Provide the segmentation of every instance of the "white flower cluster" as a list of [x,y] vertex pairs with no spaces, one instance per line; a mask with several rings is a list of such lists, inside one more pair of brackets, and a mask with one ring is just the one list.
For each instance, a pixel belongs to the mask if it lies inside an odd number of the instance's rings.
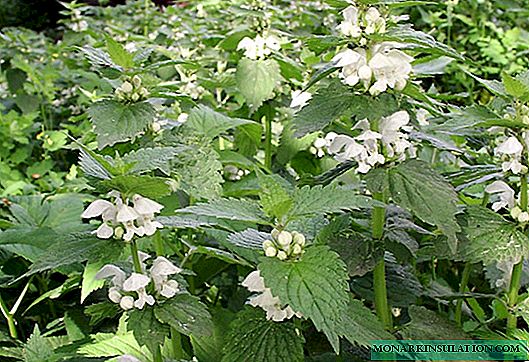
[[365,11],[353,5],[349,5],[343,12],[344,20],[336,27],[342,34],[355,38],[361,38],[363,34],[367,34],[384,33],[386,30],[386,20],[375,7],[370,7]]
[[248,58],[253,60],[260,59],[264,58],[272,53],[272,51],[278,51],[281,47],[279,39],[273,35],[264,34],[262,35],[258,34],[254,39],[248,38],[250,37],[245,37],[238,43],[237,50],[244,50],[244,55]]
[[361,81],[364,86],[373,95],[377,95],[385,91],[389,88],[397,90],[402,90],[406,85],[411,73],[413,58],[397,48],[403,47],[400,43],[390,42],[382,42],[371,47],[370,52],[366,52],[364,48],[347,49],[335,55],[332,60],[337,67],[342,67],[340,75],[343,83],[350,86],[354,86]]
[[70,22],[68,23],[68,27],[75,32],[80,32],[84,31],[88,29],[88,23],[83,17],[82,12],[78,9],[72,9]]
[[391,160],[403,161],[408,156],[412,158],[416,156],[416,147],[410,142],[408,132],[411,132],[411,126],[408,126],[410,119],[409,114],[405,111],[399,111],[389,116],[381,119],[378,126],[378,131],[371,130],[371,125],[367,119],[362,120],[357,123],[353,129],[359,129],[362,131],[358,136],[354,137],[346,135],[339,135],[333,132],[328,133],[325,138],[328,152],[339,162],[343,162],[347,160],[355,160],[358,164],[356,172],[365,174],[373,167]]
[[248,304],[253,306],[262,308],[266,313],[266,318],[278,322],[282,321],[286,319],[290,319],[294,316],[301,318],[302,314],[293,310],[290,306],[283,306],[279,298],[272,295],[270,288],[265,288],[264,280],[260,275],[259,269],[249,274],[241,284],[251,292],[261,293],[249,298]]
[[141,85],[142,83],[141,79],[137,74],[127,81],[124,81],[120,87],[115,90],[115,95],[117,99],[123,102],[137,102],[145,99],[150,95],[146,88]]
[[303,234],[295,231],[291,232],[285,231],[280,231],[275,229],[271,232],[272,240],[265,240],[263,243],[263,249],[267,257],[276,257],[280,260],[285,260],[288,258],[296,258],[301,255],[304,251],[303,249],[305,245],[305,238]]
[[497,195],[498,199],[492,204],[492,208],[495,212],[503,208],[509,211],[512,218],[516,220],[521,223],[525,223],[529,221],[529,214],[527,211],[523,211],[520,207],[517,200],[515,198],[515,192],[508,184],[503,181],[496,180],[485,188],[485,192],[490,194]]
[[[182,270],[164,257],[157,257],[154,261],[148,272],[145,272],[145,266],[142,262],[149,258],[149,254],[140,253],[142,265],[143,273],[132,272],[129,276],[120,268],[112,264],[108,264],[102,267],[95,276],[96,279],[102,279],[111,278],[112,286],[108,292],[108,296],[111,301],[120,305],[121,309],[128,310],[134,308],[143,309],[145,304],[154,305],[155,299],[152,295],[148,293],[146,288],[152,283],[154,286],[154,291],[157,297],[171,298],[180,290],[178,282],[169,278],[169,276],[180,273]],[[134,296],[138,297],[135,300]]]
[[495,155],[502,159],[502,168],[503,172],[508,172],[510,171],[514,174],[527,173],[527,166],[522,165],[521,161],[522,155],[524,148],[521,142],[514,136],[510,136],[499,145],[494,151]]
[[140,237],[145,235],[150,236],[154,234],[158,228],[163,228],[162,224],[154,220],[154,214],[159,213],[164,206],[154,201],[136,194],[132,198],[133,207],[128,205],[129,201],[127,198],[124,203],[118,191],[113,191],[108,195],[115,198],[114,203],[105,200],[99,199],[91,203],[81,215],[82,218],[90,218],[101,217],[103,222],[95,232],[98,238],[108,239],[113,236],[118,239],[129,241],[136,235]]
[[226,178],[231,181],[237,181],[241,180],[241,178],[249,174],[250,172],[249,170],[241,169],[234,165],[226,165],[223,170],[223,173]]

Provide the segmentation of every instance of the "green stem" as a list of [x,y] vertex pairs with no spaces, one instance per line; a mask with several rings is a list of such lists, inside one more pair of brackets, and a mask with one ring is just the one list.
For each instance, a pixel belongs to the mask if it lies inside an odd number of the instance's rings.
[[271,105],[266,105],[265,122],[265,167],[270,170],[272,165],[272,123],[273,113]]
[[147,36],[148,34],[148,24],[149,6],[149,1],[151,0],[145,0],[144,5],[144,36]]
[[0,308],[2,309],[2,313],[6,319],[7,321],[9,331],[10,335],[13,339],[18,339],[18,335],[17,331],[13,314],[11,314],[1,296],[0,297]]
[[136,243],[134,240],[131,243],[131,253],[133,261],[135,273],[143,273]]
[[[386,279],[385,272],[385,263],[383,258],[375,267],[373,276],[374,278],[375,307],[377,315],[387,329],[392,329],[392,319],[387,297]],[[374,207],[372,214],[372,235],[375,240],[381,240],[383,236],[385,217],[385,207]],[[373,199],[384,202],[384,195],[381,193],[373,193]]]
[[162,238],[160,230],[153,235],[155,251],[157,256],[162,256],[165,254],[164,251],[164,247]]
[[[471,270],[471,263],[467,262],[464,267],[461,279],[459,290],[460,293],[465,293],[469,279]],[[462,318],[462,312],[463,298],[461,298],[457,300],[455,315],[455,320],[458,325],[461,326]]]
[[181,342],[181,336],[179,332],[171,326],[171,339],[173,356],[172,357],[176,359],[180,359],[184,357],[183,350]]
[[155,350],[154,357],[154,362],[163,362],[161,350],[161,346],[157,346]]
[[[511,274],[511,279],[507,299],[508,304],[510,311],[510,313],[507,318],[507,332],[510,332],[516,329],[517,323],[517,317],[512,310],[516,304],[518,299],[518,294],[520,286],[520,282],[523,269],[523,257],[514,267]],[[520,204],[522,211],[527,211],[528,207],[528,183],[527,174],[523,174],[521,177],[520,198]]]

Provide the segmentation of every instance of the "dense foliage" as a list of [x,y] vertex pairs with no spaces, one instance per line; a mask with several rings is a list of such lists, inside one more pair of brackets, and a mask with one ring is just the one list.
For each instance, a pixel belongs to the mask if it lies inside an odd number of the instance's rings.
[[523,1],[454,0],[438,2],[418,0],[212,1],[180,2],[162,9],[148,1],[128,1],[126,5],[101,7],[65,2],[60,26],[47,34],[5,26],[0,33],[0,309],[0,359],[32,362],[53,361],[356,361],[369,360],[369,341],[381,339],[527,339],[529,318],[528,268],[529,64],[528,4]]

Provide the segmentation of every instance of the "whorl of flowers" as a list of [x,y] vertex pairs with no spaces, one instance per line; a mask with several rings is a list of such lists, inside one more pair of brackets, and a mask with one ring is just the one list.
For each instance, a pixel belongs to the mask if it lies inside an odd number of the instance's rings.
[[128,103],[137,102],[145,99],[150,95],[146,88],[142,86],[142,80],[138,75],[134,75],[131,79],[124,81],[120,87],[115,90],[115,95],[118,100],[122,102],[130,102]]
[[336,54],[332,61],[334,65],[341,68],[340,77],[343,83],[350,86],[354,86],[360,83],[373,95],[377,95],[389,89],[402,90],[406,85],[412,71],[411,63],[413,58],[400,50],[405,45],[395,42],[382,42],[368,45],[366,37],[373,34],[386,32],[386,19],[375,6],[365,9],[356,7],[354,4],[347,7],[343,12],[344,20],[336,27],[343,35],[353,38],[354,42],[360,46],[353,49],[346,49]]
[[517,200],[515,197],[515,191],[505,182],[500,180],[496,180],[485,188],[485,192],[489,193],[495,197],[495,200],[493,200],[492,208],[494,211],[498,211],[502,209],[509,211],[511,217],[515,220],[521,223],[527,223],[529,220],[529,214],[527,211],[523,211],[519,203],[519,197]]
[[254,39],[247,37],[245,37],[238,43],[237,50],[244,50],[244,56],[248,58],[253,60],[262,59],[269,55],[274,51],[278,51],[281,47],[279,39],[275,35],[264,34],[262,35],[258,34]]
[[372,167],[391,161],[402,161],[409,157],[416,157],[416,149],[409,139],[409,133],[412,126],[408,126],[410,119],[409,114],[405,111],[399,111],[389,116],[381,119],[376,130],[372,130],[370,122],[366,119],[359,121],[353,128],[362,131],[359,135],[355,137],[331,132],[326,135],[325,139],[328,153],[334,156],[337,161],[342,162],[349,160],[355,160],[358,164],[356,172],[366,174]]
[[112,285],[108,291],[108,296],[111,301],[120,305],[121,309],[128,310],[134,308],[143,309],[146,304],[150,305],[154,305],[156,301],[165,298],[171,298],[180,291],[179,284],[176,280],[169,279],[169,276],[180,273],[181,269],[164,257],[157,257],[148,271],[146,271],[144,261],[149,258],[149,254],[140,253],[142,268],[142,273],[134,272],[128,274],[123,270],[115,265],[109,264],[102,267],[95,276],[96,279],[106,279],[110,278]]
[[133,195],[132,200],[133,206],[129,206],[129,199],[123,201],[118,191],[112,191],[109,196],[115,197],[114,202],[100,199],[96,200],[89,205],[80,216],[83,218],[92,218],[101,217],[103,222],[94,232],[99,238],[106,239],[113,237],[127,241],[131,241],[134,235],[140,236],[150,236],[154,234],[156,230],[163,227],[162,224],[154,220],[154,215],[163,209],[163,205],[137,194]]
[[271,232],[272,239],[263,241],[263,249],[267,257],[276,257],[280,260],[290,259],[299,257],[304,252],[305,240],[304,235],[296,231],[290,232],[284,230],[282,231],[275,229]]
[[270,288],[265,288],[264,280],[260,275],[259,269],[250,273],[241,284],[251,292],[256,292],[257,294],[250,297],[247,303],[253,306],[262,308],[266,313],[266,318],[278,322],[294,317],[292,316],[302,317],[302,314],[293,310],[290,306],[282,304],[279,298],[272,295]]
[[520,141],[514,136],[510,136],[497,146],[494,151],[495,155],[501,158],[502,162],[502,168],[503,172],[511,172],[516,175],[517,174],[526,173],[528,168],[521,163],[522,154],[524,147]]

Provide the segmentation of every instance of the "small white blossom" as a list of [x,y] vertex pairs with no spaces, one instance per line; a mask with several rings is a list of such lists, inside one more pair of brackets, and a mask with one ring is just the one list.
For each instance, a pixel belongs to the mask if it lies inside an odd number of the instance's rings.
[[495,181],[489,185],[485,188],[485,192],[492,194],[497,194],[500,200],[493,203],[492,208],[495,212],[502,208],[505,208],[509,210],[513,208],[516,204],[515,197],[515,192],[508,184],[503,181]]
[[262,35],[258,34],[254,39],[247,37],[244,38],[238,43],[237,50],[244,50],[244,55],[248,58],[253,60],[260,59],[264,58],[272,53],[272,51],[276,51],[280,50],[280,42],[278,38],[273,35]]
[[302,109],[308,102],[312,97],[312,94],[308,92],[304,92],[300,90],[297,90],[292,92],[291,97],[292,95],[292,100],[290,104],[290,108],[292,108],[298,110]]
[[518,174],[522,173],[527,172],[526,167],[522,165],[521,161],[521,157],[523,149],[523,145],[519,142],[517,138],[511,135],[494,150],[495,155],[499,156],[504,160],[502,164],[502,170],[505,172],[511,171],[514,174]]
[[318,137],[313,143],[313,145],[310,149],[310,152],[320,158],[324,156],[325,154],[325,149],[328,145],[327,139]]
[[367,63],[366,53],[364,49],[358,48],[354,50],[347,49],[337,54],[333,57],[332,62],[335,62],[335,66],[342,67],[340,75],[343,83],[350,86],[354,86],[361,81],[363,82],[365,86],[368,86],[372,76],[372,71]]
[[368,64],[372,71],[376,82],[371,86],[369,90],[372,95],[376,95],[387,90],[388,87],[396,90],[401,90],[405,87],[410,74],[412,70],[411,62],[413,58],[400,50],[395,48],[401,45],[391,42],[384,42],[374,46],[372,50],[373,54]]
[[179,290],[179,285],[177,281],[168,279],[169,276],[179,273],[183,270],[173,264],[167,259],[164,257],[158,256],[154,261],[152,266],[150,270],[150,274],[154,284],[156,291],[161,295],[167,298],[173,297]]
[[359,25],[359,12],[357,7],[350,5],[343,11],[344,20],[336,27],[342,34],[346,36],[350,36],[356,38],[360,37],[362,33],[362,30]]

